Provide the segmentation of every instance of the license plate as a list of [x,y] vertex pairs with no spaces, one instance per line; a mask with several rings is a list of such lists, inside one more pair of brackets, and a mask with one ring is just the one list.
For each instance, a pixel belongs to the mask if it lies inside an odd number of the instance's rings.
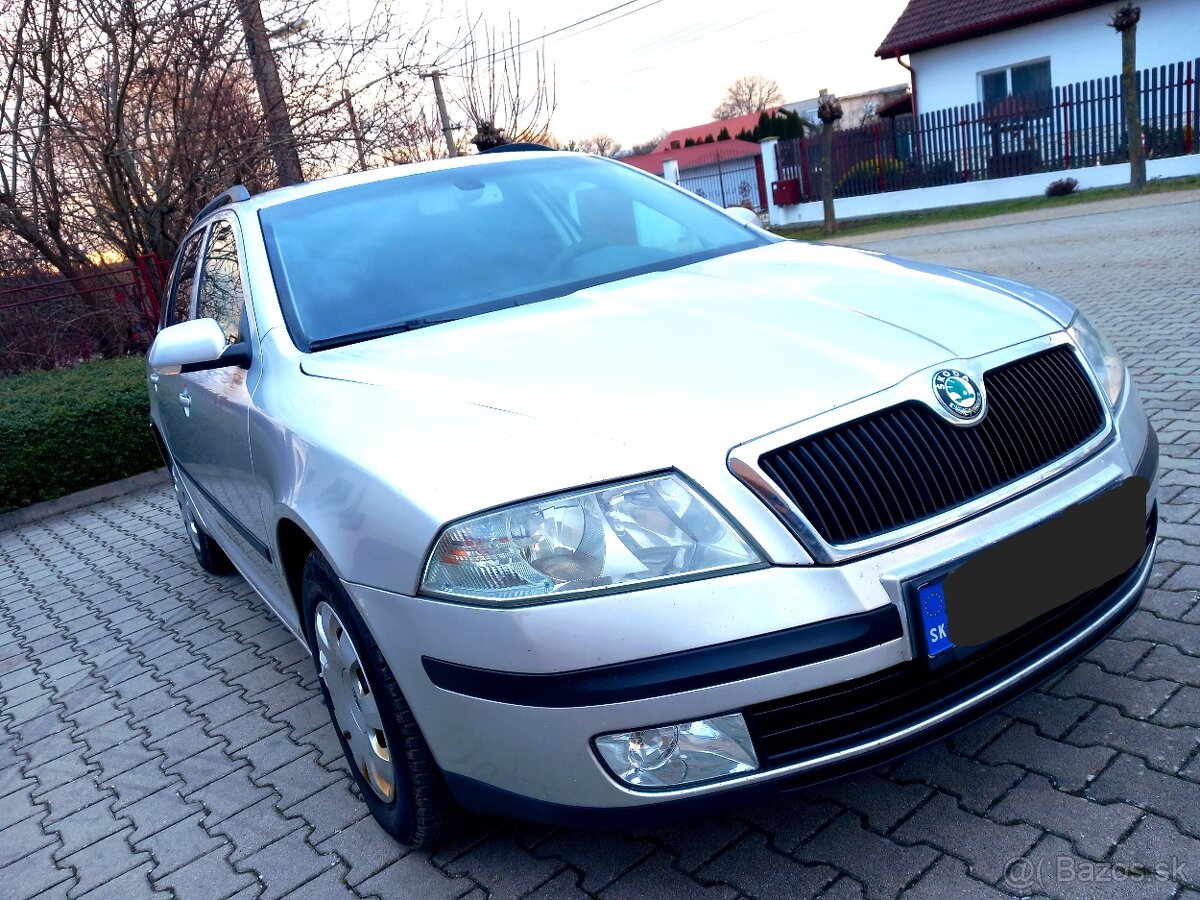
[[1074,505],[1055,518],[1003,540],[960,563],[956,568],[917,588],[917,604],[926,654],[931,658],[959,647],[964,649],[984,644],[1119,576],[1135,564],[1145,551],[1145,500],[1149,484],[1136,476],[1093,499]]
[[945,598],[943,591],[943,582],[939,580],[918,588],[918,603],[924,641],[928,656],[934,657],[955,647],[947,633],[947,616]]

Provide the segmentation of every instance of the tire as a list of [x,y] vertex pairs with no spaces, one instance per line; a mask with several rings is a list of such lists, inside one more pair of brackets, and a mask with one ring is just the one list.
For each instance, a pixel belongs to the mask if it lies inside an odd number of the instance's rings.
[[414,848],[427,847],[446,833],[457,809],[436,762],[383,656],[330,564],[315,549],[305,563],[303,579],[304,625],[326,705],[363,800],[382,828],[401,843]]
[[171,463],[170,470],[176,499],[179,506],[186,533],[197,562],[204,571],[217,576],[232,574],[236,569],[226,554],[204,530],[200,523],[188,494],[183,487],[175,466]]

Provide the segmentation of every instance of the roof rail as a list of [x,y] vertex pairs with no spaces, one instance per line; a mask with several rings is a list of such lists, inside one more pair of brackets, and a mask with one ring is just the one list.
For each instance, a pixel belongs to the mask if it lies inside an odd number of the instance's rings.
[[193,222],[197,221],[212,212],[228,204],[250,199],[250,193],[244,185],[236,185],[223,192],[208,202],[194,218]]
[[538,143],[530,142],[515,142],[497,146],[480,152],[480,154],[529,151],[552,151],[554,148]]

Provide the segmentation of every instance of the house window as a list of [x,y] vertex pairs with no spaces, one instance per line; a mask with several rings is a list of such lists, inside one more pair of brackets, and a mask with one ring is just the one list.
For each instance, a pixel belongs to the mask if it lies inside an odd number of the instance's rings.
[[1049,107],[1051,103],[1050,59],[1045,59],[980,73],[980,89],[985,110],[993,109],[1009,97],[1020,97],[1031,107]]

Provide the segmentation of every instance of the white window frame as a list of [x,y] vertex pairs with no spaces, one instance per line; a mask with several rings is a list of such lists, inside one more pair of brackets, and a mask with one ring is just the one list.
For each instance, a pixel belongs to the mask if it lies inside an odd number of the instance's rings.
[[[1043,56],[1020,61],[979,71],[976,78],[977,82],[977,100],[981,103],[985,102],[982,85],[985,76],[995,74],[999,72],[1004,72],[1006,77],[1006,96],[1011,97],[1013,93],[1012,86],[1012,68],[1045,62],[1047,65],[1051,65],[1051,56]],[[1053,70],[1051,66],[1051,85],[1053,85]]]

